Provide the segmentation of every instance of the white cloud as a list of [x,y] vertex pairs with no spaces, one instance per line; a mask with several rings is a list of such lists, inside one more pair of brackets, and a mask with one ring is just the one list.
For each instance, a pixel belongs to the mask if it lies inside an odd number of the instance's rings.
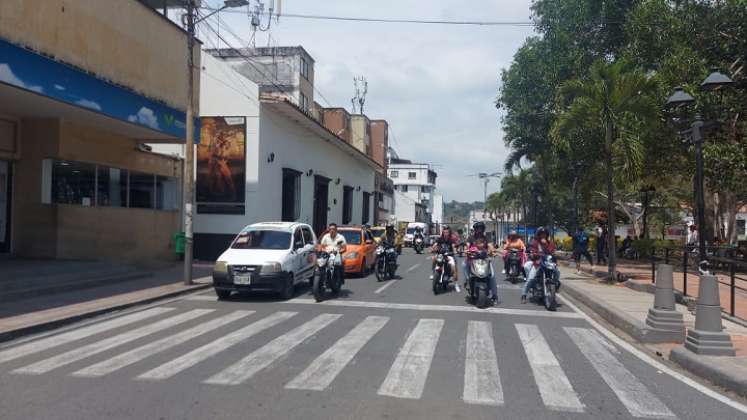
[[16,76],[8,64],[0,64],[0,81],[32,91],[39,93],[43,93],[43,89],[41,86],[31,85],[27,84],[17,76]]
[[154,112],[150,109],[146,107],[142,107],[136,115],[131,115],[128,117],[128,121],[136,123],[155,129],[159,129],[158,119]]
[[102,108],[97,102],[86,99],[81,99],[75,102],[76,104],[81,106],[99,111],[103,110],[102,109]]

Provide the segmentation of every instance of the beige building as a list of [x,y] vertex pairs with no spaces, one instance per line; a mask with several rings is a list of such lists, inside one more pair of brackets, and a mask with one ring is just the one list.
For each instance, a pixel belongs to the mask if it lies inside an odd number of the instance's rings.
[[[184,31],[144,3],[136,0],[1,0],[0,9],[0,252],[21,257],[73,259],[108,259],[143,260],[175,258],[173,236],[180,228],[180,199],[181,159],[151,153],[144,143],[183,143],[185,135],[187,37]],[[199,52],[194,58],[199,67]]]

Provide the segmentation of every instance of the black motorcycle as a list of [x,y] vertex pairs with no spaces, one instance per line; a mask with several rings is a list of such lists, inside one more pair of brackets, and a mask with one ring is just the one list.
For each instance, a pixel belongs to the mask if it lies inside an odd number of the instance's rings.
[[421,254],[423,251],[425,246],[423,237],[420,235],[416,235],[414,239],[413,240],[413,248],[417,254]]
[[448,290],[449,284],[452,279],[453,275],[451,267],[448,262],[450,256],[454,256],[452,252],[446,248],[442,248],[436,255],[435,260],[436,263],[434,268],[432,284],[433,293],[437,295]]
[[387,243],[381,243],[376,250],[376,268],[375,273],[378,281],[382,281],[394,278],[397,267],[397,252],[395,247]]
[[548,311],[555,311],[557,307],[557,303],[556,294],[560,284],[554,280],[554,271],[557,265],[555,258],[551,255],[541,257],[535,257],[535,261],[539,259],[539,264],[536,281],[533,287],[530,291],[532,295],[532,298],[543,304]]
[[468,283],[470,300],[479,308],[484,308],[489,306],[489,297],[490,291],[489,284],[489,280],[492,274],[490,259],[487,252],[481,250],[481,252],[467,254],[470,259],[469,264],[469,276]]
[[516,284],[520,278],[524,276],[523,268],[521,262],[521,254],[519,250],[515,249],[511,249],[508,251],[507,262],[507,266],[506,277],[512,284]]
[[336,253],[328,253],[320,250],[317,254],[317,266],[312,285],[312,292],[314,297],[317,302],[321,302],[325,297],[328,288],[334,295],[338,295],[344,282],[343,277],[343,266],[335,266],[335,259]]

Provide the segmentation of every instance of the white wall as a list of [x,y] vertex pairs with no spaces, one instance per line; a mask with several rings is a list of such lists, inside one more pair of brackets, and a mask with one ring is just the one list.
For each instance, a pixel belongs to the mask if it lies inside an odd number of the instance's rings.
[[404,193],[394,190],[394,202],[395,212],[394,212],[397,221],[406,221],[411,222],[416,220],[416,202]]
[[438,193],[434,193],[432,203],[433,208],[432,213],[432,219],[433,223],[439,223],[439,224],[443,223],[443,196]]

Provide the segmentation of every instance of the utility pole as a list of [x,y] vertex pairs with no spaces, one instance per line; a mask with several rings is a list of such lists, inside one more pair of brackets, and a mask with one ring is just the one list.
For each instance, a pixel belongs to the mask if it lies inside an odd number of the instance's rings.
[[187,0],[187,13],[186,18],[188,42],[187,73],[187,99],[185,145],[185,158],[183,174],[183,206],[185,241],[184,258],[184,285],[193,285],[192,267],[193,257],[193,193],[194,161],[194,55],[195,33],[195,11],[194,0]]

